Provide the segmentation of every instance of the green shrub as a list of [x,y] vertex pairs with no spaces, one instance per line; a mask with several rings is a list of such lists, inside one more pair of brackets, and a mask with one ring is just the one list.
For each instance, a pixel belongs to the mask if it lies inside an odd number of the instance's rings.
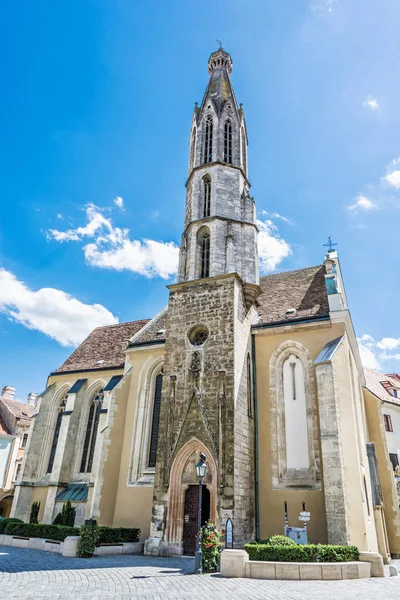
[[71,502],[69,500],[63,504],[61,515],[62,519],[62,525],[67,526],[73,527],[75,522],[76,509],[71,506]]
[[8,524],[5,529],[5,533],[9,535],[27,537],[31,537],[44,538],[59,541],[64,541],[65,538],[69,536],[75,536],[79,535],[79,528],[71,527],[67,527],[56,525],[45,524],[17,523],[13,522]]
[[200,529],[200,540],[202,552],[202,564],[204,572],[215,572],[220,562],[220,558],[221,544],[220,540],[221,536],[221,532],[211,523],[207,523]]
[[99,539],[99,527],[96,525],[87,525],[83,524],[80,529],[80,538],[79,538],[77,551],[79,557],[89,557],[93,556],[97,544]]
[[317,544],[296,545],[270,544],[272,543],[262,544],[253,543],[243,546],[249,555],[249,560],[268,561],[291,562],[346,562],[359,560],[359,550],[354,546],[339,546]]
[[8,517],[9,518],[6,518],[0,519],[0,534],[3,534],[6,528],[9,523],[23,523],[23,521],[19,520],[21,519]]
[[112,543],[131,542],[137,542],[140,540],[140,536],[141,530],[137,528],[121,528],[99,527],[99,537],[98,544]]
[[29,521],[30,524],[38,524],[38,518],[40,507],[40,501],[34,501],[31,506],[30,516]]
[[267,544],[278,545],[292,546],[297,545],[295,541],[292,539],[283,535],[275,535],[269,537],[266,542]]

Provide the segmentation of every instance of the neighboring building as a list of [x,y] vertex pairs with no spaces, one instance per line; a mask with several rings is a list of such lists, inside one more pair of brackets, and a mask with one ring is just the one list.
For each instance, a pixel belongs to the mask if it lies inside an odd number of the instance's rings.
[[375,448],[376,460],[379,473],[381,503],[384,511],[388,542],[391,553],[400,557],[400,487],[398,478],[396,486],[395,470],[399,463],[400,449],[400,378],[397,374],[386,375],[370,369],[364,369],[366,382],[364,390],[364,396],[369,433],[369,437]]
[[28,396],[27,403],[20,402],[14,399],[15,393],[15,388],[11,386],[5,386],[2,391],[0,397],[0,516],[5,517],[9,516],[13,498],[15,484],[21,473],[22,465],[22,461],[27,445],[31,420],[32,416],[37,412],[36,403],[38,395],[33,393]]
[[381,399],[382,403],[382,414],[389,456],[390,461],[394,470],[400,463],[400,376],[396,374],[386,375],[370,369],[364,369],[365,372],[366,386],[371,392]]
[[23,474],[17,486],[12,514],[26,520],[33,500],[41,501],[40,520],[50,523],[68,498],[77,509],[77,523],[94,516],[103,525],[140,527],[147,554],[193,553],[197,519],[198,487],[194,468],[201,450],[207,455],[208,472],[205,482],[202,521],[210,519],[222,528],[228,516],[234,521],[234,545],[283,532],[287,504],[289,524],[296,526],[304,502],[311,515],[308,530],[310,541],[357,545],[361,550],[388,552],[383,511],[374,519],[372,494],[378,484],[375,472],[372,487],[367,448],[369,437],[362,392],[364,377],[336,252],[329,248],[323,264],[259,278],[255,203],[249,192],[246,122],[242,105],[237,105],[230,79],[232,64],[230,55],[220,49],[211,55],[208,64],[210,79],[201,105],[195,107],[191,126],[185,219],[180,252],[178,282],[169,286],[169,306],[152,319],[96,328],[59,369],[51,372],[34,425]]

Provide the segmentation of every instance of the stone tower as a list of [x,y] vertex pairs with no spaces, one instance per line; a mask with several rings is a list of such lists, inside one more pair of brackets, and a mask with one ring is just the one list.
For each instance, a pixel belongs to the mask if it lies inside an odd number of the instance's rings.
[[165,358],[151,529],[145,548],[147,554],[190,553],[195,518],[192,510],[196,503],[196,485],[195,466],[200,450],[206,454],[208,467],[206,499],[203,517],[222,527],[229,516],[233,521],[235,546],[254,538],[254,436],[251,345],[250,328],[257,316],[255,303],[260,291],[258,281],[257,232],[254,201],[249,194],[250,186],[247,175],[247,135],[243,109],[237,105],[230,79],[232,65],[231,56],[220,48],[210,56],[208,63],[210,78],[201,106],[195,106],[190,135],[190,150],[184,231],[181,244],[178,283],[171,285],[166,326]]

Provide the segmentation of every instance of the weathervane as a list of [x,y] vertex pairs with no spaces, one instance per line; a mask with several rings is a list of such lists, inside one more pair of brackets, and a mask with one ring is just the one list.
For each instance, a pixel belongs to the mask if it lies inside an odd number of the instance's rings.
[[218,39],[216,39],[216,40],[219,45],[219,49],[225,50],[222,43],[222,40]]
[[332,242],[331,237],[332,236],[328,236],[328,242],[322,245],[325,247],[328,247],[328,252],[330,252],[334,251],[334,247],[338,246],[337,245],[337,243]]

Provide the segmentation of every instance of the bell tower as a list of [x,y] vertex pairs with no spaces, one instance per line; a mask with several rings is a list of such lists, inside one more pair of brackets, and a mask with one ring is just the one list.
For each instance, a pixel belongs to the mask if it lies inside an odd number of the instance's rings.
[[254,199],[249,194],[250,186],[247,170],[247,129],[242,104],[238,107],[230,78],[232,63],[231,56],[221,48],[210,55],[208,63],[209,81],[200,108],[195,103],[190,135],[189,174],[186,186],[187,191],[184,229],[181,244],[178,282],[182,282],[236,272],[244,282],[258,284],[257,234]]
[[170,293],[166,323],[163,385],[150,536],[145,545],[145,554],[163,555],[189,553],[193,547],[193,533],[196,523],[196,514],[191,514],[191,508],[196,504],[197,484],[195,469],[201,451],[205,454],[209,469],[205,483],[208,506],[206,518],[222,528],[229,517],[233,521],[236,547],[254,538],[254,437],[251,338],[250,330],[257,317],[256,300],[260,292],[258,281],[257,233],[254,202],[249,193],[250,186],[247,174],[247,132],[242,106],[238,107],[230,79],[232,64],[231,56],[220,47],[208,60],[209,82],[200,107],[195,106],[191,128],[185,219],[180,254],[178,282],[169,286]]

